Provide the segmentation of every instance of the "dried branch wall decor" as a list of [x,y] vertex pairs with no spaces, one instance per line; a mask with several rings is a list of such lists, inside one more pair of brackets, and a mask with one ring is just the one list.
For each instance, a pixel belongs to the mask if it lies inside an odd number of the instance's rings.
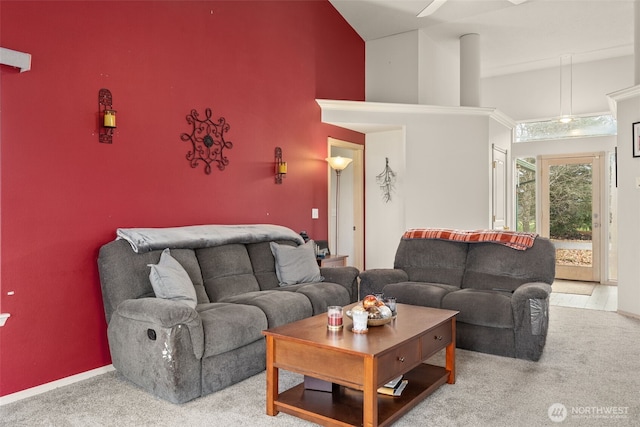
[[376,176],[376,182],[380,187],[382,191],[383,195],[383,202],[388,203],[391,199],[391,194],[394,189],[395,185],[396,177],[396,173],[390,168],[389,163],[389,159],[385,157],[385,162],[386,162],[384,170],[380,174]]
[[191,132],[181,134],[181,140],[191,142],[192,147],[186,156],[192,168],[196,168],[201,162],[205,162],[205,174],[211,174],[212,168],[211,166],[214,162],[220,171],[224,171],[225,167],[230,163],[224,152],[225,149],[231,149],[234,143],[225,140],[225,134],[229,131],[230,126],[222,116],[217,121],[217,123],[212,120],[212,112],[210,108],[206,108],[204,120],[199,118],[199,114],[194,108],[186,118],[187,122],[191,127]]

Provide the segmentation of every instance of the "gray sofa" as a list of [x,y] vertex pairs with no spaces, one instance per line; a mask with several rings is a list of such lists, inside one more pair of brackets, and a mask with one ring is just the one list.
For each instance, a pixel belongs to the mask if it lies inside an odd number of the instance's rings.
[[547,238],[537,237],[532,247],[525,250],[518,250],[495,243],[471,243],[431,239],[407,239],[403,237],[397,249],[393,269],[376,269],[360,272],[360,296],[382,291],[386,297],[396,297],[397,302],[459,311],[457,318],[457,347],[482,352],[537,361],[542,353],[547,335],[549,297],[555,274],[555,248]]
[[[276,226],[203,226],[190,228],[191,235],[184,239],[181,229],[148,229],[105,244],[99,251],[98,266],[108,329],[108,338],[113,365],[123,376],[154,395],[175,403],[181,403],[221,389],[255,374],[265,369],[265,342],[261,331],[324,312],[328,305],[345,305],[357,300],[357,268],[347,267],[318,269],[322,277],[316,282],[282,285],[271,242],[279,244],[281,249],[303,249],[303,240],[292,230]],[[164,257],[180,264],[174,270],[181,270],[192,289],[188,290],[194,301],[187,295],[179,298],[156,297],[150,274],[153,269],[161,280],[167,279],[160,267]],[[150,230],[161,235],[153,244],[146,245]],[[181,238],[165,238],[165,230],[178,233]],[[199,237],[203,232],[215,238],[205,240]]]

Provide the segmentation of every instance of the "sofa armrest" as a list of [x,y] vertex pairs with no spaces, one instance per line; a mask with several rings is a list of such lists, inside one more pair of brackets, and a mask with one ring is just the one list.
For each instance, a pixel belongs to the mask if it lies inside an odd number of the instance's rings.
[[513,292],[513,299],[528,299],[532,298],[537,299],[544,299],[548,297],[552,290],[551,285],[543,282],[532,282],[521,285]]
[[358,298],[364,297],[365,295],[382,292],[384,287],[388,284],[408,281],[408,275],[404,270],[396,269],[372,269],[361,272],[359,276],[360,278],[360,294]]
[[357,280],[360,271],[354,267],[321,267],[320,270],[321,274],[324,278],[324,281],[339,284],[345,287],[349,291],[351,303],[357,301],[357,291],[358,287]]
[[142,298],[126,300],[117,306],[116,313],[121,319],[128,319],[132,321],[146,323],[156,327],[170,329],[183,325],[187,327],[190,334],[193,347],[194,356],[199,359],[203,356],[204,350],[204,333],[200,316],[196,310],[180,302],[157,298]]
[[514,317],[514,322],[516,329],[519,329],[522,325],[525,313],[531,313],[530,300],[546,300],[549,296],[552,290],[551,285],[543,282],[532,282],[521,285],[513,292],[511,304]]

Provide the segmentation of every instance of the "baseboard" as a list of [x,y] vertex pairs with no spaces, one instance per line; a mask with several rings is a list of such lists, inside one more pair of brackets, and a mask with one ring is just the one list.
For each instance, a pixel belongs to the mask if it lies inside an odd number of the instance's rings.
[[15,402],[23,399],[44,393],[52,390],[97,376],[109,372],[116,370],[111,364],[103,367],[98,368],[78,374],[67,377],[51,382],[8,395],[0,397],[0,406]]
[[628,317],[636,319],[640,319],[640,315],[635,313],[628,312],[620,310],[617,310],[617,313],[622,315]]

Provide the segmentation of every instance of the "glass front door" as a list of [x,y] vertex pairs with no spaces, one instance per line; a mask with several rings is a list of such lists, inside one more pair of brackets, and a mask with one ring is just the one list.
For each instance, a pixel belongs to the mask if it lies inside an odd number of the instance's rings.
[[599,263],[601,218],[600,211],[600,155],[577,155],[570,157],[544,157],[540,158],[541,208],[541,234],[551,239],[556,247],[556,278],[583,281],[600,281]]

